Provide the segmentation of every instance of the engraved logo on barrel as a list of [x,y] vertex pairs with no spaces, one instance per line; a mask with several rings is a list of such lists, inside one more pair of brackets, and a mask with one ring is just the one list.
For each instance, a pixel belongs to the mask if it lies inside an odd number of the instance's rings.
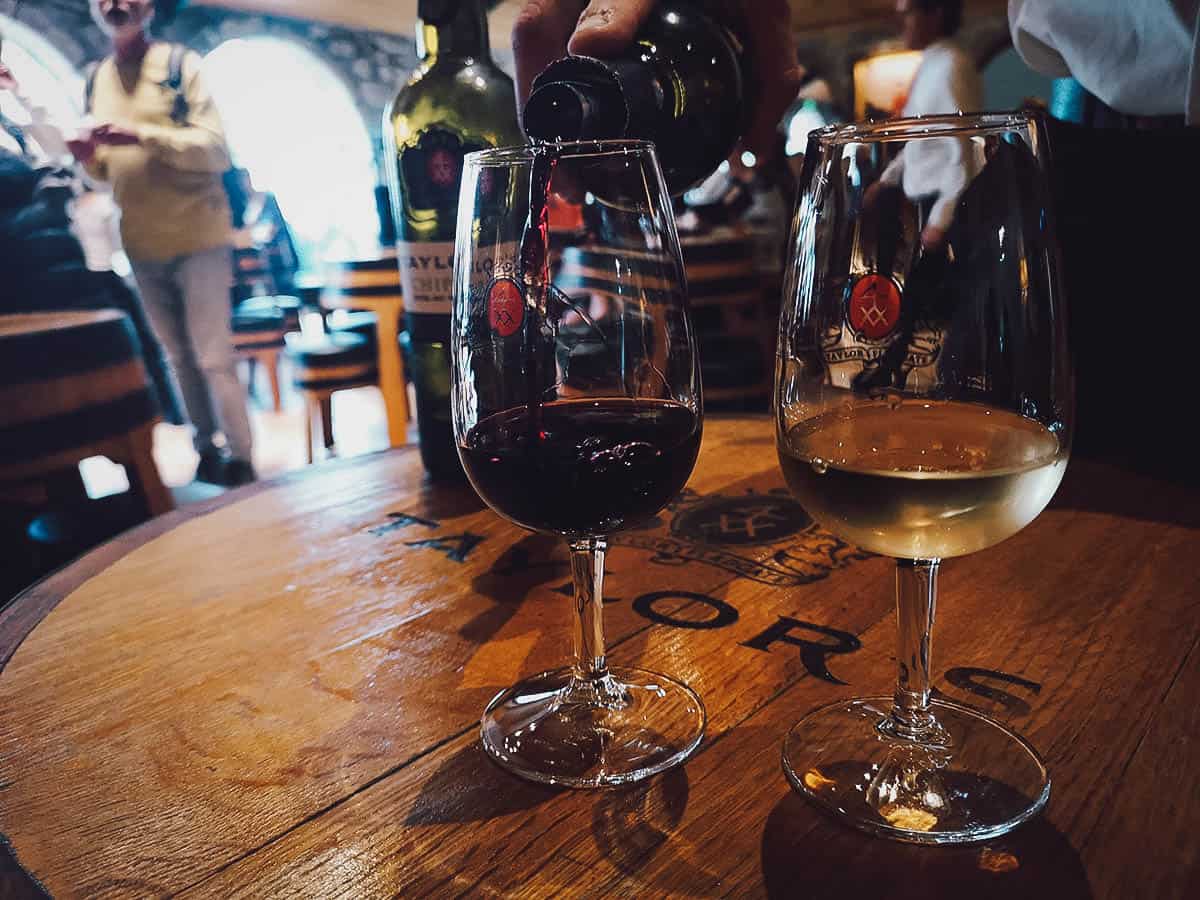
[[737,576],[761,583],[779,586],[801,585],[824,579],[833,570],[870,555],[821,530],[797,501],[784,489],[778,488],[762,493],[699,496],[686,490],[669,508],[674,514],[667,533],[654,527],[617,533],[610,539],[613,544],[638,548],[652,552],[651,563],[678,567],[693,562],[715,567]]
[[777,494],[753,494],[742,497],[712,497],[679,514],[672,524],[672,533],[711,544],[730,545],[754,545],[774,543],[797,534],[810,526],[813,522],[801,505],[789,496]]

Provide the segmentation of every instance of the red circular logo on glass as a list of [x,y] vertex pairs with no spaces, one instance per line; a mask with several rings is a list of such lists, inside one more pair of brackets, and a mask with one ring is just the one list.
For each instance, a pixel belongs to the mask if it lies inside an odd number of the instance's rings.
[[444,188],[453,185],[456,179],[458,168],[456,159],[450,152],[444,149],[435,149],[431,155],[428,167],[430,179],[437,185]]
[[509,337],[521,327],[524,316],[524,297],[518,284],[511,279],[501,278],[494,281],[489,288],[487,299],[489,324],[492,331],[503,337]]
[[869,339],[881,339],[889,335],[895,328],[899,321],[901,305],[901,294],[893,281],[877,273],[861,277],[853,287],[849,301],[848,314],[850,323],[856,332]]

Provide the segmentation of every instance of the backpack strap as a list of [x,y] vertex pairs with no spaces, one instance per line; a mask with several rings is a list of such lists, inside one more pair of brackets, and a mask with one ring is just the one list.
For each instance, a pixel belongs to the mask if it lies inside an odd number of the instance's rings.
[[[174,96],[171,112],[171,118],[174,123],[181,126],[186,124],[190,111],[189,105],[183,87],[183,64],[188,48],[181,44],[171,44],[168,60],[167,78],[162,82],[162,86],[172,91]],[[98,71],[104,60],[88,65],[85,75],[84,114],[90,114],[92,110],[95,84]]]
[[103,60],[99,61],[93,62],[88,65],[85,70],[84,115],[90,114],[92,110],[95,84],[98,71]]
[[171,118],[174,123],[181,126],[186,124],[190,111],[188,102],[183,87],[183,64],[187,51],[187,47],[181,44],[171,44],[168,60],[168,69],[167,78],[162,84],[174,93],[174,98],[171,113]]

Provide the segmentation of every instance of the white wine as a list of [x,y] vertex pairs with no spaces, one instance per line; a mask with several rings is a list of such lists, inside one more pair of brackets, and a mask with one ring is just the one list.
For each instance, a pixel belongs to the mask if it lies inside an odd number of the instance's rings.
[[1045,508],[1061,481],[1068,460],[1057,436],[1038,422],[1007,411],[974,404],[922,400],[855,401],[800,423],[780,436],[778,449],[783,472],[793,494],[825,529],[867,550],[897,558],[945,558],[971,553],[1000,542],[1023,528]]

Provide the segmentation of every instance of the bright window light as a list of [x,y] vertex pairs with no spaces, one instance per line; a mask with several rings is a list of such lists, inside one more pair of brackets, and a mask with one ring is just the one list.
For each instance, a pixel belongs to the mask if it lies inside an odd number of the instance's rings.
[[[0,33],[3,37],[0,59],[12,70],[20,85],[22,91],[33,103],[45,107],[52,121],[71,132],[77,127],[82,108],[84,82],[67,59],[46,39],[27,26],[6,16],[0,15]],[[28,123],[29,115],[6,91],[0,94],[0,109],[13,121],[22,125]]]
[[235,164],[248,169],[256,189],[273,192],[294,234],[303,269],[319,269],[325,260],[367,258],[378,254],[379,223],[374,193],[377,177],[371,138],[353,98],[340,76],[306,48],[283,39],[265,37],[227,40],[205,58],[205,76],[220,111]]

